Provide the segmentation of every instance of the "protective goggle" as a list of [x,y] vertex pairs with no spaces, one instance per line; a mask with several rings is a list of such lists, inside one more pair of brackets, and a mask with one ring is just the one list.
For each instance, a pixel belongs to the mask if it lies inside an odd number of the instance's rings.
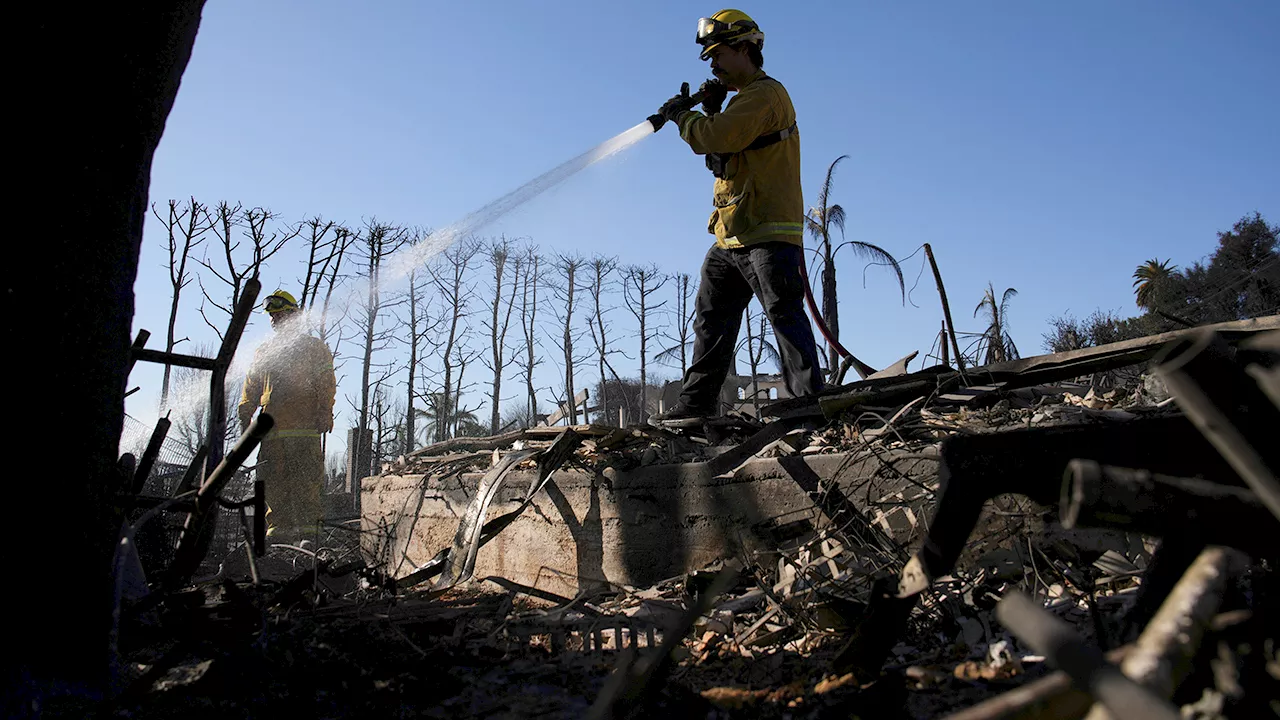
[[706,44],[713,36],[727,32],[731,29],[729,24],[720,21],[713,18],[707,18],[705,17],[698,20],[696,40],[699,44]]
[[264,308],[267,313],[273,313],[285,310],[296,310],[297,306],[285,298],[273,294],[265,299]]

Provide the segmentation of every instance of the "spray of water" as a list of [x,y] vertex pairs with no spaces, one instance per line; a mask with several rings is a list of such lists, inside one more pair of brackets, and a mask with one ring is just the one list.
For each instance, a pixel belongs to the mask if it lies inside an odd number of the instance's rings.
[[[646,120],[612,138],[569,160],[465,216],[453,224],[436,231],[416,245],[407,248],[384,260],[379,280],[383,287],[397,283],[458,240],[477,231],[589,167],[634,145],[655,132],[650,122]],[[208,404],[207,376],[203,375],[193,382],[172,389],[164,412],[169,411],[174,418],[187,417]],[[270,330],[260,334],[242,339],[228,374],[229,387],[243,378],[251,361],[260,348],[270,354],[273,348],[285,346],[266,342],[272,337]],[[368,294],[367,285],[357,285],[343,298],[334,298],[339,307]],[[304,310],[304,316],[296,319],[303,327],[314,327],[309,311]],[[235,423],[234,411],[227,420]]]
[[458,221],[433,233],[422,242],[399,253],[384,263],[382,283],[396,282],[459,239],[475,232],[583,170],[630,147],[654,133],[653,127],[647,120],[567,161],[467,215]]

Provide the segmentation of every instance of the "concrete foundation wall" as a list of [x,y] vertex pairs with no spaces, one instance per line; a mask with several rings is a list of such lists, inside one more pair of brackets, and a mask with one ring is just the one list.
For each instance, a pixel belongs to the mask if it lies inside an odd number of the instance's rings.
[[[875,499],[913,491],[909,482],[890,479],[871,479],[884,465],[873,457],[854,462],[848,455],[831,454],[753,460],[732,474],[712,478],[704,463],[647,466],[624,472],[607,469],[597,476],[575,470],[558,472],[522,516],[478,552],[476,578],[498,575],[566,595],[601,582],[642,586],[695,569],[763,541],[764,525],[818,517],[812,495],[832,487],[818,478],[832,478],[838,494],[860,508],[868,494]],[[474,496],[481,474],[444,477],[392,474],[363,479],[361,504],[366,554],[371,561],[389,561],[393,576],[403,576],[452,544],[461,517]],[[488,518],[516,508],[535,476],[528,472],[512,472],[490,507]],[[896,461],[897,471],[926,479],[936,473],[936,462],[916,457]],[[910,504],[883,519],[883,526],[909,535]]]

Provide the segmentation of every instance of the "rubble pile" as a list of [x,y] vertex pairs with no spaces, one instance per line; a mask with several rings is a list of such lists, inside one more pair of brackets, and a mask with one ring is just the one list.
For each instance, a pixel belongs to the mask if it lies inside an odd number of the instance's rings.
[[[251,562],[250,580],[229,561],[217,576],[153,591],[125,605],[118,655],[120,716],[163,717],[200,708],[222,717],[302,709],[310,716],[543,717],[853,717],[1066,718],[1106,713],[1161,717],[1260,717],[1279,713],[1280,653],[1276,632],[1275,483],[1280,335],[1274,318],[1189,335],[1154,338],[967,371],[943,367],[856,382],[817,397],[779,401],[764,409],[765,423],[731,416],[697,436],[644,426],[533,428],[491,438],[458,438],[388,463],[387,472],[428,476],[483,474],[459,516],[456,540],[429,561],[404,568],[377,529],[329,531],[321,549],[281,548]],[[566,594],[499,575],[477,576],[476,552],[508,528],[569,466],[595,473],[693,463],[717,464],[731,474],[749,458],[802,458],[831,454],[841,469],[807,490],[813,507],[757,524],[754,537],[715,564],[643,587],[597,581]],[[488,510],[505,477],[518,467],[534,478],[520,502],[499,515]]]

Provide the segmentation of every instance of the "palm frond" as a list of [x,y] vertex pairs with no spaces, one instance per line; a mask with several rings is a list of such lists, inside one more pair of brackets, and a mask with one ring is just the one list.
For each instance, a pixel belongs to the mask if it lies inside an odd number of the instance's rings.
[[845,228],[846,213],[841,205],[837,204],[832,206],[828,209],[827,216],[829,227],[833,227],[839,230],[843,236]]
[[899,262],[886,250],[874,244],[851,240],[847,240],[836,248],[837,252],[844,247],[849,246],[857,257],[868,262],[887,266],[892,269],[900,286],[900,291],[905,299],[905,286],[904,277]]

